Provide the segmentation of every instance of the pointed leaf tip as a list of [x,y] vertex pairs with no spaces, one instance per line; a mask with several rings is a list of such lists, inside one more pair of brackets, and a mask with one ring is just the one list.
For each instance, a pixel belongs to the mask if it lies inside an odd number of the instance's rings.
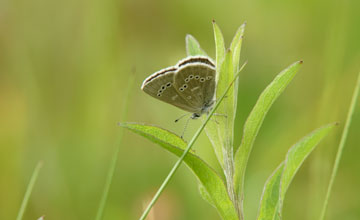
[[293,79],[299,69],[299,62],[296,62],[285,69],[278,74],[274,79],[265,89],[261,94],[246,121],[243,130],[243,135],[240,147],[237,148],[235,155],[235,166],[234,183],[236,192],[242,196],[243,196],[244,176],[248,159],[254,142],[266,115],[270,108],[276,100]]
[[195,37],[190,34],[187,34],[185,38],[186,46],[187,55],[190,56],[199,56],[199,55],[203,56],[207,56],[206,52],[202,49],[199,43],[196,39]]

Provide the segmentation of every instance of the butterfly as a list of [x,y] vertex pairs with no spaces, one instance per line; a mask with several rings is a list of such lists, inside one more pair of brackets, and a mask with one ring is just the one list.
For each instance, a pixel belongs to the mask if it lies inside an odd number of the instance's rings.
[[144,92],[155,98],[175,106],[192,114],[191,118],[194,119],[199,118],[202,114],[210,112],[214,103],[214,97],[216,85],[216,70],[214,62],[210,58],[203,56],[190,56],[180,61],[175,65],[161,70],[154,73],[145,79],[141,87]]

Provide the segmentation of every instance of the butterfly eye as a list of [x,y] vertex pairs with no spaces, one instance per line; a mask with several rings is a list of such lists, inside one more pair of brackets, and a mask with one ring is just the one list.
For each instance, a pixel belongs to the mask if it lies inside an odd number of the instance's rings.
[[200,82],[204,82],[205,80],[205,78],[201,78],[200,81]]
[[161,89],[157,92],[160,94],[164,91]]
[[161,95],[161,93],[158,93],[157,96],[160,97]]
[[164,84],[161,88],[162,90],[166,89],[166,86]]
[[206,79],[208,80],[212,79],[212,76],[207,76]]
[[199,74],[198,76],[197,74],[195,77],[196,80],[200,78]]
[[182,87],[178,89],[182,92],[183,90],[184,92],[184,88]]
[[172,86],[171,85],[171,83],[169,82],[165,85],[168,87]]
[[188,78],[191,79],[195,77],[193,75],[189,75]]
[[186,84],[184,84],[183,87],[185,89],[189,86]]
[[187,83],[191,80],[188,78],[186,78],[185,81]]

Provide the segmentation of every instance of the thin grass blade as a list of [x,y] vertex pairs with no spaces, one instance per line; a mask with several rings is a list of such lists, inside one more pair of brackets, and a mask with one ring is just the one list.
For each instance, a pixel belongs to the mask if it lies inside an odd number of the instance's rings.
[[41,168],[43,164],[42,161],[40,161],[35,168],[35,169],[32,175],[29,183],[27,188],[21,205],[17,216],[16,220],[22,220],[31,195],[32,191],[37,179],[40,172]]
[[341,158],[347,137],[349,128],[351,124],[353,114],[355,110],[355,107],[357,103],[359,95],[360,87],[360,74],[359,72],[358,78],[353,94],[346,121],[344,129],[342,134],[340,143],[339,144],[338,151],[336,155],[334,166],[332,172],[326,195],[322,209],[320,220],[323,220],[325,217],[327,207],[331,192],[335,179],[337,173]]
[[[95,219],[97,220],[101,220],[103,217],[106,203],[110,189],[112,181],[114,175],[117,162],[119,156],[120,148],[123,136],[123,131],[120,131],[118,138],[116,142],[115,150],[112,157],[109,169],[107,175],[102,195],[100,201],[99,205]],[[127,116],[128,104],[130,97],[130,92],[134,86],[135,76],[134,74],[131,74],[128,80],[128,86],[124,96],[123,103],[123,107],[121,115],[121,120],[125,120],[126,116]]]

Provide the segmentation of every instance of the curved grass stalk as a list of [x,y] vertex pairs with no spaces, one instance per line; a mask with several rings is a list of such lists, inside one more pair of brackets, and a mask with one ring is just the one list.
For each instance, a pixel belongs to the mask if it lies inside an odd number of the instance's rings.
[[16,220],[20,220],[22,219],[26,208],[31,194],[36,181],[43,163],[42,161],[39,161],[33,173],[27,188],[25,194],[20,208]]
[[[103,216],[105,208],[106,203],[111,185],[115,170],[120,150],[120,143],[122,142],[123,132],[121,129],[117,142],[115,152],[114,152],[108,172],[105,184],[97,212],[95,219],[97,220],[101,220]],[[127,112],[127,107],[129,99],[129,95],[132,88],[134,84],[134,78],[135,78],[133,74],[132,73],[128,81],[128,87],[125,93],[125,97],[127,98],[124,99],[123,108],[122,112],[121,117],[122,120],[126,118]]]
[[355,110],[355,108],[359,94],[360,86],[360,73],[359,73],[357,82],[352,98],[349,110],[344,128],[341,138],[338,150],[336,156],[334,166],[332,172],[325,199],[322,209],[321,215],[319,219],[322,220],[325,218],[326,211],[331,192],[335,179],[339,166],[339,165],[343,151],[347,137],[349,128],[352,120],[352,116]]

